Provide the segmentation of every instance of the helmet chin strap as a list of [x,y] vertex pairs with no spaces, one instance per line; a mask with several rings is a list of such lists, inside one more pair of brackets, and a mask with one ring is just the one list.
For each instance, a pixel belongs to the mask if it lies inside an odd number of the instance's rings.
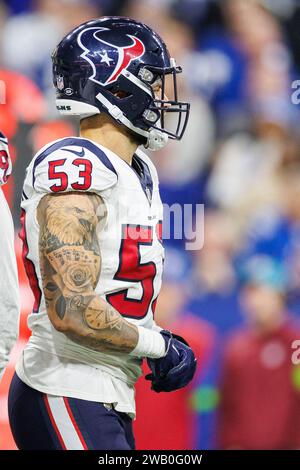
[[125,116],[121,109],[111,103],[99,92],[96,97],[105,107],[109,113],[113,118],[127,127],[136,133],[145,137],[147,141],[144,147],[152,151],[156,151],[160,150],[166,146],[168,142],[168,135],[157,129],[152,128],[148,131],[143,130],[133,125]]

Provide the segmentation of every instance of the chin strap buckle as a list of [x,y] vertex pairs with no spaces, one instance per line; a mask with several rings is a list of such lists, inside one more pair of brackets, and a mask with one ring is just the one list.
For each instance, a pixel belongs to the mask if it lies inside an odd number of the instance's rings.
[[149,134],[147,138],[147,144],[146,142],[145,148],[154,151],[160,150],[166,146],[168,142],[168,135],[164,133],[159,130],[153,128],[149,130]]

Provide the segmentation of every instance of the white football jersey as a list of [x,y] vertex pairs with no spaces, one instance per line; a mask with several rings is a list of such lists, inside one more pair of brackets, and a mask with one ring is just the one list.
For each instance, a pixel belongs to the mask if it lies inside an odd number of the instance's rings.
[[[19,289],[16,259],[14,249],[14,231],[13,222],[9,207],[1,188],[0,189],[0,208],[1,220],[0,229],[1,251],[1,267],[2,275],[0,278],[0,380],[3,374],[5,366],[8,362],[10,353],[18,335],[19,311]],[[0,132],[0,186],[6,183],[11,172],[12,166],[9,151],[7,138]]]
[[[138,150],[135,155],[131,166],[111,151],[87,139],[73,137],[59,140],[47,145],[35,156],[27,169],[22,200],[22,226],[21,235],[24,245],[24,263],[35,298],[35,305],[28,321],[32,334],[17,365],[17,372],[20,378],[30,386],[45,393],[114,404],[116,410],[134,415],[134,385],[141,372],[141,360],[126,354],[97,352],[79,345],[54,329],[47,315],[42,288],[38,250],[39,228],[36,213],[39,202],[44,195],[74,191],[98,193],[105,202],[107,213],[105,227],[97,231],[102,260],[100,278],[95,291],[131,322],[151,329],[156,327],[153,317],[157,297],[160,291],[164,252],[161,241],[161,229],[163,209],[159,194],[157,173],[151,161],[145,154]],[[57,223],[67,232],[65,221],[57,219]]]

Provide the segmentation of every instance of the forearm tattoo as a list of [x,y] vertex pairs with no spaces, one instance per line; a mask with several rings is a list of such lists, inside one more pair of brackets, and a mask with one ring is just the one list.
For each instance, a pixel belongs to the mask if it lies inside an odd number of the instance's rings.
[[38,207],[38,219],[40,227],[39,247],[41,271],[44,295],[48,314],[54,326],[73,340],[89,348],[101,351],[109,351],[130,352],[136,346],[138,339],[138,333],[137,328],[126,320],[108,303],[95,293],[95,288],[99,280],[101,265],[101,254],[96,231],[105,215],[99,216],[99,209],[105,208],[104,204],[100,197],[94,194],[67,193],[69,194],[45,196],[41,201]]

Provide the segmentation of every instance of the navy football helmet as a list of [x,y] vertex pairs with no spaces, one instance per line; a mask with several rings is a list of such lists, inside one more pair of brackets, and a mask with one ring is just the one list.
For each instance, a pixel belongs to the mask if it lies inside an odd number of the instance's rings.
[[[58,110],[64,114],[79,115],[83,118],[104,112],[139,136],[146,147],[155,150],[162,148],[170,138],[180,140],[185,130],[189,114],[189,103],[178,101],[176,79],[176,75],[182,71],[172,59],[163,40],[151,29],[146,25],[125,17],[105,17],[82,24],[72,31],[61,41],[52,54],[53,68],[53,79],[57,95],[56,102]],[[167,80],[171,78],[172,100],[165,97]],[[170,129],[170,123],[174,125],[174,129]],[[166,118],[168,113],[172,119]]]

